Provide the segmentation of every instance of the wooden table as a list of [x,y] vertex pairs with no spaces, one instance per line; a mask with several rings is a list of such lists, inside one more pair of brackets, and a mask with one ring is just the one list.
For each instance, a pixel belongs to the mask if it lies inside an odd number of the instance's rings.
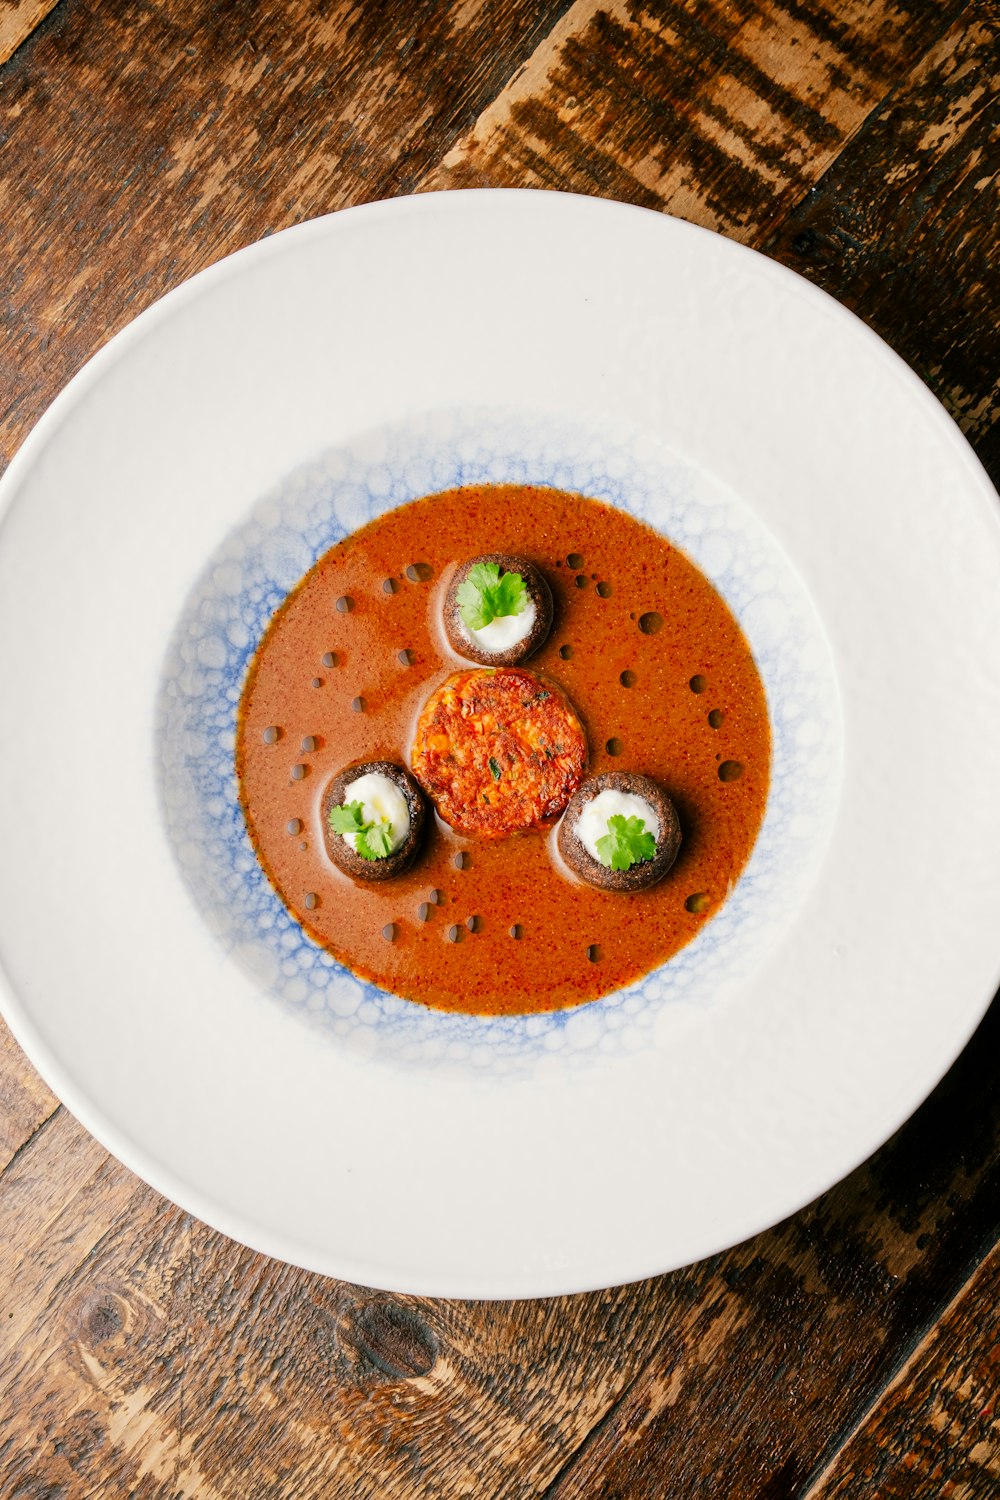
[[[787,1223],[711,1261],[640,1285],[577,1297],[516,1304],[471,1304],[387,1295],[305,1274],[239,1248],[165,1201],[109,1158],[47,1091],[6,1033],[0,1047],[0,1496],[3,1500],[315,1497],[587,1497],[761,1500],[1000,1496],[1000,1208],[997,1005],[958,1063],[914,1119],[867,1165]],[[819,283],[877,329],[932,386],[997,476],[997,104],[1000,40],[996,0],[652,0],[647,10],[629,0],[379,0],[309,4],[304,0],[10,0],[0,11],[0,240],[3,246],[0,459],[5,464],[56,391],[111,333],[192,272],[273,230],[351,203],[437,187],[523,185],[607,195],[675,213],[753,245]]]

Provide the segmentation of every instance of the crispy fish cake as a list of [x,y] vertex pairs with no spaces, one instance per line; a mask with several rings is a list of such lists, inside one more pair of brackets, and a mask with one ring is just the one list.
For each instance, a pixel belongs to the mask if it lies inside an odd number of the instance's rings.
[[460,832],[492,840],[549,823],[559,815],[583,778],[587,760],[586,738],[581,723],[561,690],[522,667],[467,671],[452,674],[427,701],[419,717],[411,760],[414,774],[444,821]]

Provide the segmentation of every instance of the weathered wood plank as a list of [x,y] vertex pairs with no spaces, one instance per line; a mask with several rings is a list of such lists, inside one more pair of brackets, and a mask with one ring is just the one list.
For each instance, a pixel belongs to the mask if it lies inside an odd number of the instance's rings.
[[811,6],[792,0],[711,0],[695,5],[682,0],[577,0],[518,75],[420,186],[425,187],[488,185],[554,187],[610,196],[680,215],[749,242],[758,242],[824,173],[871,112],[962,7],[958,2],[932,7],[917,3],[869,5],[850,0]]
[[0,14],[0,65],[8,61],[15,51],[40,23],[56,6],[60,0],[7,0]]
[[[173,1296],[176,1269],[164,1261],[163,1244],[172,1229],[183,1234],[184,1216],[119,1167],[67,1112],[62,1110],[9,1167],[0,1187],[4,1219],[4,1254],[0,1261],[0,1381],[6,1413],[17,1415],[0,1430],[0,1493],[27,1497],[84,1494],[139,1494],[143,1468],[130,1462],[131,1448],[145,1437],[144,1469],[174,1477],[176,1436],[166,1457],[155,1446],[155,1401],[175,1402],[187,1321]],[[130,1364],[130,1375],[123,1380],[116,1373]],[[147,1413],[145,1395],[154,1403]]]
[[1000,1250],[995,1248],[884,1393],[873,1412],[804,1495],[802,1500],[910,1500],[925,1495],[947,1500],[988,1500],[1000,1491]]
[[996,482],[1000,482],[1000,366],[997,355],[1000,273],[996,227],[1000,220],[1000,19],[994,4],[978,3],[943,37],[913,73],[872,116],[861,133],[765,248],[861,314],[919,373],[951,411],[977,449]]
[[547,1500],[662,1499],[666,1475],[673,1495],[719,1494],[738,1500],[795,1500],[835,1434],[852,1430],[896,1371],[900,1353],[927,1330],[996,1239],[1000,1178],[1000,1104],[992,1082],[1000,1034],[998,1001],[963,1057],[915,1117],[872,1161],[801,1214],[725,1256],[699,1296],[680,1299],[664,1328],[664,1343],[622,1400],[547,1493]]
[[58,1108],[58,1102],[28,1062],[4,1023],[0,1018],[0,1177],[18,1151]]
[[470,0],[458,7],[413,0],[341,0],[336,5],[257,5],[254,0],[168,0],[155,6],[132,0],[105,7],[88,0],[64,0],[51,22],[21,47],[3,72],[5,109],[0,121],[0,257],[5,268],[0,298],[0,469],[62,385],[95,349],[150,302],[198,269],[266,233],[343,206],[408,191],[488,103],[566,7],[568,0]]

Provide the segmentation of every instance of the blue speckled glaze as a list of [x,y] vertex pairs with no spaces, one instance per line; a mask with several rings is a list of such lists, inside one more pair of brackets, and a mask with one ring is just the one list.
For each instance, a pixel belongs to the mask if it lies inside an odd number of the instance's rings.
[[[660,443],[634,430],[600,430],[555,416],[468,409],[434,413],[372,432],[297,467],[222,543],[185,602],[164,666],[158,728],[163,811],[168,833],[193,899],[222,944],[267,995],[341,1044],[391,1060],[515,1072],[550,1057],[571,1060],[650,1046],[666,1006],[708,1007],[758,964],[790,919],[828,841],[840,779],[841,727],[831,658],[815,611],[794,569],[746,504]],[[273,890],[255,857],[239,806],[233,758],[237,707],[249,661],[275,609],[317,558],[347,534],[387,510],[427,494],[467,483],[522,482],[574,491],[613,503],[661,531],[698,563],[722,593],[747,634],[765,685],[774,736],[771,787],[764,821],[749,863],[722,908],[683,951],[633,985],[599,1001],[551,1014],[501,1018],[447,1015],[388,994],[357,978],[308,938]]]

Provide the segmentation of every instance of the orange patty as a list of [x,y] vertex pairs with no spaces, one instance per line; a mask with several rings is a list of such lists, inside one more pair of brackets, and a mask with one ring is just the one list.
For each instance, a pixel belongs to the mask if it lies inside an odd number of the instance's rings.
[[419,717],[412,755],[412,771],[446,823],[463,833],[493,840],[550,822],[559,815],[583,778],[588,754],[583,726],[560,689],[521,667],[487,670],[468,670],[451,675],[429,698]]

